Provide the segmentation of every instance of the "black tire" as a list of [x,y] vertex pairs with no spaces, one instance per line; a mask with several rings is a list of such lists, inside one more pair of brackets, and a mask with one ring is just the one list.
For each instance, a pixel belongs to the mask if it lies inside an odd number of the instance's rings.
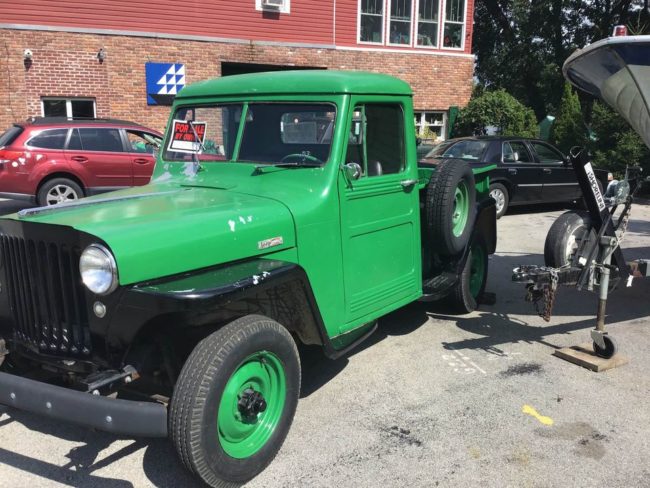
[[490,196],[495,199],[496,203],[496,218],[498,219],[505,214],[508,208],[509,202],[509,193],[506,187],[499,183],[491,183],[489,190]]
[[[169,429],[170,437],[184,465],[211,487],[221,487],[244,483],[257,475],[273,460],[283,443],[291,425],[297,405],[300,388],[300,363],[296,345],[290,333],[277,322],[262,316],[251,315],[236,320],[205,338],[193,350],[183,367],[174,389],[169,412]],[[286,388],[285,402],[275,429],[259,450],[247,457],[231,457],[222,446],[217,416],[226,385],[230,379],[250,357],[256,353],[273,354],[282,364]],[[257,419],[260,413],[255,413],[253,418]],[[260,364],[267,364],[261,359]]]
[[[546,266],[558,268],[571,263],[574,255],[582,240],[588,236],[591,228],[589,213],[582,211],[568,211],[559,216],[550,228],[547,234],[544,247],[544,258]],[[595,235],[592,229],[591,234]]]
[[54,178],[42,184],[38,191],[37,200],[38,205],[43,206],[54,205],[62,201],[55,202],[55,193],[58,193],[62,196],[67,195],[68,197],[65,201],[73,201],[84,197],[84,193],[81,187],[75,182],[67,178]]
[[618,349],[617,343],[615,342],[613,338],[607,335],[603,335],[603,340],[605,344],[605,349],[601,348],[596,342],[593,342],[594,353],[598,356],[603,358],[608,359],[614,356]]
[[[488,272],[488,258],[487,247],[483,240],[480,239],[472,244],[469,255],[458,281],[447,297],[446,302],[455,313],[466,314],[476,310],[485,289]],[[479,278],[480,282],[471,283],[473,278],[478,272],[481,273]],[[481,257],[480,259],[476,253],[480,253]]]
[[[466,162],[455,160],[443,160],[433,173],[426,189],[425,200],[425,230],[427,234],[427,241],[433,251],[445,255],[455,255],[461,252],[469,241],[476,216],[475,207],[475,184],[472,170]],[[462,231],[454,233],[454,224],[453,220],[456,209],[456,188],[462,188],[463,184],[467,194],[467,216]]]

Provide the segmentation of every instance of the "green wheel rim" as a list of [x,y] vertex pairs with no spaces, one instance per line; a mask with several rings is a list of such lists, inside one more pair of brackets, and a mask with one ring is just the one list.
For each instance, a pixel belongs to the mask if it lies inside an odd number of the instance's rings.
[[455,190],[452,219],[452,231],[454,236],[459,237],[463,232],[467,223],[469,214],[469,192],[466,183],[463,181],[458,184]]
[[469,287],[471,295],[476,299],[480,292],[485,276],[485,264],[486,256],[482,247],[477,245],[476,245],[471,248],[470,263],[470,270]]
[[[286,380],[283,364],[276,355],[267,351],[261,351],[247,357],[235,370],[226,385],[219,405],[217,421],[219,443],[230,457],[241,459],[254,455],[267,443],[279,424],[284,409],[286,394]],[[245,413],[240,404],[240,400],[251,390],[262,396],[267,406],[263,411]]]

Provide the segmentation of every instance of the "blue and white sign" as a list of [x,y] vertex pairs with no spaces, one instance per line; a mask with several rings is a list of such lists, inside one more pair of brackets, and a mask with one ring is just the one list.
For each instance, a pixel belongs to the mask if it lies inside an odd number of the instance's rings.
[[147,95],[147,105],[171,105],[175,96],[185,85],[185,65],[183,64],[146,62],[145,66]]

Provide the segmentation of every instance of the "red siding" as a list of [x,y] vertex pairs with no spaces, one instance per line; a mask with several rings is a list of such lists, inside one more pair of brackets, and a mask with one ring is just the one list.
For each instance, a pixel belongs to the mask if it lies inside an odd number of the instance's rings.
[[17,1],[0,0],[0,22],[6,24],[61,26],[81,28],[152,32],[189,35],[313,44],[333,44],[333,0],[291,0],[290,14],[256,11],[255,0],[236,1],[230,0],[158,0],[154,2],[143,0],[86,0],[82,1],[66,0],[25,0]]

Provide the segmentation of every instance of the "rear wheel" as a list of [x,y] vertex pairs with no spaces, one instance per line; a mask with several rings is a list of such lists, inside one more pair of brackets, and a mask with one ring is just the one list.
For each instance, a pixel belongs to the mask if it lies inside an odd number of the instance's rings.
[[507,210],[509,203],[509,194],[507,188],[503,185],[499,183],[494,183],[490,185],[490,189],[489,193],[491,197],[495,200],[496,204],[496,216],[498,220]]
[[475,185],[472,171],[469,165],[462,161],[448,160],[440,163],[432,175],[426,190],[425,201],[427,242],[434,251],[444,255],[454,255],[462,252],[469,241],[475,218]]
[[198,344],[185,363],[174,390],[169,413],[169,430],[171,438],[185,466],[210,486],[221,487],[248,481],[264,469],[277,454],[288,432],[296,409],[300,387],[300,363],[295,343],[288,331],[278,323],[265,317],[251,315],[237,320],[207,337]]
[[487,247],[482,240],[478,240],[472,244],[468,258],[458,281],[448,296],[447,301],[454,310],[459,313],[469,313],[473,311],[478,307],[478,303],[485,289],[488,271],[488,258]]
[[54,178],[44,183],[39,190],[37,196],[37,203],[41,206],[48,206],[74,201],[84,196],[83,191],[77,183],[67,178]]

